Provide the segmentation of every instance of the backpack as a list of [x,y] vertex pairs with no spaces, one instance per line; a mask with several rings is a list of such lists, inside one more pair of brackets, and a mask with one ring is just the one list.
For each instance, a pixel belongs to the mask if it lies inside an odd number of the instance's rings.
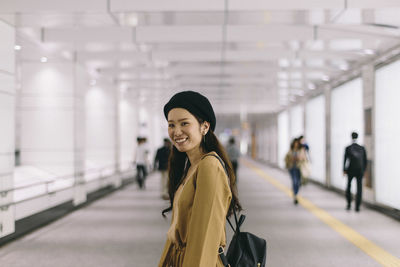
[[359,172],[363,172],[364,169],[363,152],[361,149],[357,149],[356,147],[350,147],[349,152],[350,164],[352,169],[357,171]]
[[236,212],[234,212],[236,226],[236,230],[228,219],[227,219],[230,225],[234,232],[234,236],[233,236],[228,248],[226,256],[225,257],[223,249],[224,248],[220,247],[218,252],[220,256],[221,260],[225,267],[265,267],[266,262],[267,250],[267,244],[264,239],[260,238],[253,234],[248,232],[241,232],[240,227],[243,223],[245,219],[246,215],[241,215],[238,222]]
[[[242,214],[238,221],[236,212],[234,211],[235,222],[236,224],[236,230],[233,226],[228,217],[227,220],[229,224],[234,232],[234,234],[228,248],[226,256],[225,256],[223,247],[219,247],[218,253],[224,266],[227,267],[265,267],[266,262],[267,250],[267,244],[264,239],[260,238],[255,235],[248,232],[241,232],[240,227],[243,223],[246,217],[246,216]],[[224,163],[220,157],[215,155],[211,155],[216,157],[224,168],[226,174],[228,175],[226,168]]]

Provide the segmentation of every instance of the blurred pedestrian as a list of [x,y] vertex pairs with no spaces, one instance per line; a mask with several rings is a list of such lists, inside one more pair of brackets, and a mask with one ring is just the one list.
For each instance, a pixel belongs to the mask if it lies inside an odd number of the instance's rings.
[[225,233],[226,219],[235,210],[241,210],[237,195],[235,179],[231,164],[225,150],[213,132],[216,125],[216,118],[212,107],[208,99],[199,93],[191,91],[176,93],[164,107],[164,113],[168,123],[168,133],[173,145],[169,164],[169,185],[170,207],[162,212],[164,213],[173,210],[171,224],[167,234],[167,239],[158,267],[206,266],[210,267],[223,266],[218,251],[222,247],[226,246],[226,237]]
[[164,200],[168,200],[169,199],[168,190],[168,161],[171,149],[171,143],[169,139],[168,138],[164,138],[164,143],[162,147],[158,149],[155,157],[154,164],[154,169],[158,169],[160,171],[161,175],[161,196]]
[[232,136],[229,140],[226,150],[229,158],[232,164],[232,165],[236,179],[237,179],[237,175],[238,163],[240,155],[240,154],[239,150],[235,144],[235,140]]
[[298,137],[298,139],[300,143],[300,149],[304,151],[303,152],[305,156],[305,160],[301,162],[300,167],[299,165],[301,177],[301,183],[302,185],[306,185],[311,174],[311,168],[310,163],[311,165],[310,149],[308,144],[305,139],[303,135],[302,135]]
[[343,167],[343,174],[347,176],[348,180],[347,181],[346,196],[347,204],[346,209],[349,210],[351,209],[352,196],[351,193],[351,183],[353,178],[355,177],[357,181],[357,191],[356,196],[355,211],[359,213],[362,196],[362,179],[366,169],[367,165],[367,156],[365,148],[357,143],[358,133],[352,132],[351,136],[352,138],[352,144],[346,147],[345,151]]
[[294,200],[294,204],[297,205],[298,201],[297,197],[301,184],[301,176],[300,167],[306,160],[304,149],[302,149],[299,139],[296,138],[292,140],[291,144],[290,149],[286,155],[285,158],[285,165],[289,172],[291,177],[292,183],[293,194]]
[[135,160],[137,171],[136,179],[140,189],[145,189],[145,182],[147,175],[147,163],[148,151],[145,145],[146,141],[146,138],[142,137],[138,137],[137,140],[138,145],[137,146],[136,151]]

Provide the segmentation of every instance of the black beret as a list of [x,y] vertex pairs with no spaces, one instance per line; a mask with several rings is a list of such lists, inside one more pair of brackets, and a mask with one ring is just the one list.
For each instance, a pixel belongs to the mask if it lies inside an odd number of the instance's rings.
[[176,108],[183,108],[187,110],[192,114],[210,123],[210,127],[213,132],[215,129],[216,123],[216,119],[214,111],[208,99],[204,96],[197,92],[191,91],[184,91],[178,93],[174,95],[164,107],[164,115],[168,121],[168,114],[171,109]]

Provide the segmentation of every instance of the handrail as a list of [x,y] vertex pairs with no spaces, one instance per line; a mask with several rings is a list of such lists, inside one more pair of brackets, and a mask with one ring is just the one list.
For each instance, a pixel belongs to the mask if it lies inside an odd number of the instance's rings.
[[0,195],[8,194],[10,192],[28,188],[43,185],[47,185],[51,183],[53,183],[60,180],[64,180],[73,178],[77,176],[82,176],[85,174],[105,170],[110,167],[114,167],[116,165],[114,164],[110,165],[104,166],[100,168],[94,168],[83,171],[57,177],[56,177],[52,180],[45,181],[41,181],[15,187],[3,190],[0,191]]
[[[13,202],[13,201],[8,203],[2,204],[0,206],[0,210],[6,210],[12,205],[18,204],[41,197],[59,192],[73,187],[73,186],[77,184],[75,182],[74,185],[67,187],[58,189],[50,192],[48,191],[48,187],[46,187],[46,192],[38,195],[33,196],[28,198]],[[111,166],[116,166],[114,165],[109,165],[109,166],[98,168],[88,169],[88,171],[93,172],[95,171],[104,170],[110,167]],[[102,175],[96,179],[91,180],[86,182],[89,183],[98,180],[103,180],[108,178]],[[55,180],[51,181],[42,182],[41,184],[48,184],[52,182],[57,181]],[[11,192],[6,190],[7,191],[0,191],[0,193],[7,192]],[[60,176],[64,178],[61,179],[65,179],[68,176]],[[68,177],[74,177],[73,175],[69,175]],[[22,187],[23,188],[27,188],[26,186]],[[56,180],[61,180],[60,178]],[[82,173],[87,173],[87,171],[85,172]],[[32,186],[27,186],[30,187],[34,187]],[[21,187],[17,188],[21,189]],[[83,172],[78,172],[81,173]],[[87,183],[82,183],[85,184]]]

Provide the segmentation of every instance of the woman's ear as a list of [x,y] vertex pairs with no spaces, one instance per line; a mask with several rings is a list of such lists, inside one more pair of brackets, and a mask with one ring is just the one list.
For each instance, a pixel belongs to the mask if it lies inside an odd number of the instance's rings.
[[202,124],[201,130],[203,135],[206,135],[208,132],[210,128],[210,123],[208,121],[204,121]]

